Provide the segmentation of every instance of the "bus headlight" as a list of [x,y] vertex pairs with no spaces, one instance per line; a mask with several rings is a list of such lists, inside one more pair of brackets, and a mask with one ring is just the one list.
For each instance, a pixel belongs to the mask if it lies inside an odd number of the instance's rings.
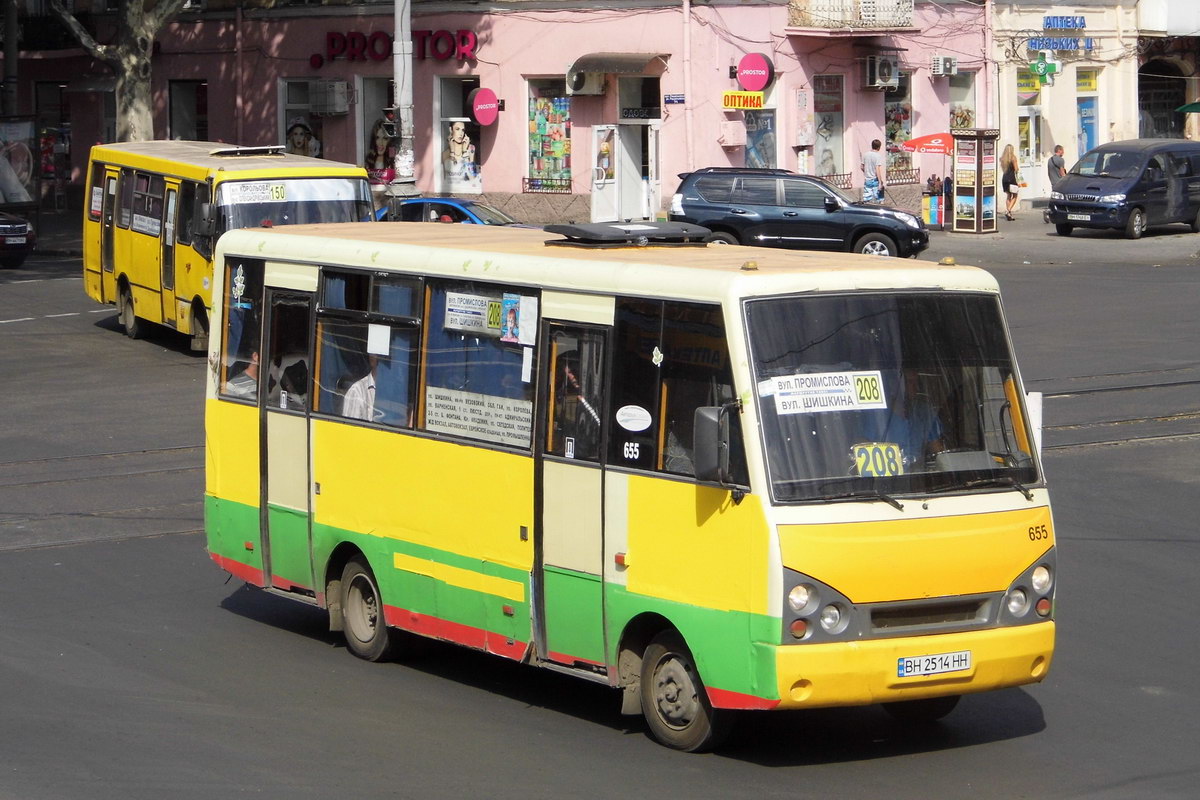
[[800,584],[793,587],[788,594],[788,603],[792,611],[799,615],[805,615],[811,612],[812,608],[816,601],[816,593],[813,587],[804,584]]
[[1049,589],[1051,585],[1051,574],[1048,567],[1042,565],[1035,568],[1031,577],[1031,584],[1034,591],[1039,594],[1045,594]]
[[822,609],[820,615],[820,623],[823,629],[829,633],[839,633],[845,626],[845,620],[841,609],[835,604],[829,604]]
[[1027,594],[1023,588],[1014,588],[1009,592],[1007,600],[1007,606],[1009,613],[1016,617],[1021,617],[1026,613],[1029,607],[1029,602]]

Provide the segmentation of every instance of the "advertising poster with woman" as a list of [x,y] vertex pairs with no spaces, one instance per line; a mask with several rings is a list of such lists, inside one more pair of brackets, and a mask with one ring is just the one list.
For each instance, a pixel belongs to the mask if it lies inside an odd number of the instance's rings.
[[481,177],[475,142],[480,131],[477,124],[464,119],[448,120],[445,124],[446,135],[442,158],[443,172],[443,191],[459,194],[478,194],[482,192]]
[[0,205],[22,205],[35,203],[36,194],[37,164],[34,154],[38,146],[33,119],[9,119],[0,122]]

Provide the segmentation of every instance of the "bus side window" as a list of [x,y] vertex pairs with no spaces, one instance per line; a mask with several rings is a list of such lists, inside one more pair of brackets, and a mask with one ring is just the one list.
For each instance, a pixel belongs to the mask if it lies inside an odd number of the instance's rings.
[[134,182],[135,176],[134,171],[129,168],[122,168],[120,173],[119,186],[119,200],[117,220],[118,227],[129,228],[133,214],[134,192],[135,186]]
[[256,400],[260,365],[260,352],[264,263],[258,260],[230,258],[225,265],[224,322],[219,380],[219,390],[222,395],[241,399]]
[[288,302],[286,298],[273,300],[271,319],[272,334],[269,340],[271,348],[268,358],[268,378],[266,404],[272,408],[304,411],[307,402],[309,380],[308,357],[308,335],[311,323],[308,305]]
[[613,390],[611,407],[617,424],[611,427],[608,461],[610,465],[653,470],[659,461],[657,447],[658,439],[659,403],[658,392],[660,375],[656,360],[661,360],[662,302],[618,297],[616,307],[613,365]]
[[180,191],[180,202],[177,231],[177,243],[185,245],[192,245],[194,219],[196,199],[196,183],[189,181],[182,181]]

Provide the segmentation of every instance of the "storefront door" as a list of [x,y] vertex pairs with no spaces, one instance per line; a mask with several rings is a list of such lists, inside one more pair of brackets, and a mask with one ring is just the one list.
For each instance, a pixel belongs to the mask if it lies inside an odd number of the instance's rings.
[[609,222],[618,220],[619,193],[617,180],[618,170],[617,150],[618,146],[617,125],[600,125],[593,128],[592,188],[591,205],[591,222]]

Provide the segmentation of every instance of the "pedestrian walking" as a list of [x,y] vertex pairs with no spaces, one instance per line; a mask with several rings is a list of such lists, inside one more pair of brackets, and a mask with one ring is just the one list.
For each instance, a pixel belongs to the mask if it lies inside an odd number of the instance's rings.
[[871,150],[863,154],[862,167],[865,176],[862,196],[863,202],[878,203],[883,203],[885,184],[885,172],[883,158],[881,151],[882,143],[880,139],[874,139],[871,143]]
[[1002,172],[1002,186],[1006,196],[1006,210],[1005,215],[1007,220],[1012,221],[1016,218],[1012,212],[1017,205],[1020,181],[1019,170],[1019,165],[1014,147],[1010,144],[1005,146],[1000,161]]
[[1050,183],[1048,184],[1052,190],[1059,179],[1066,175],[1066,171],[1064,155],[1064,149],[1062,145],[1057,145],[1054,148],[1052,157],[1047,161],[1047,170]]

